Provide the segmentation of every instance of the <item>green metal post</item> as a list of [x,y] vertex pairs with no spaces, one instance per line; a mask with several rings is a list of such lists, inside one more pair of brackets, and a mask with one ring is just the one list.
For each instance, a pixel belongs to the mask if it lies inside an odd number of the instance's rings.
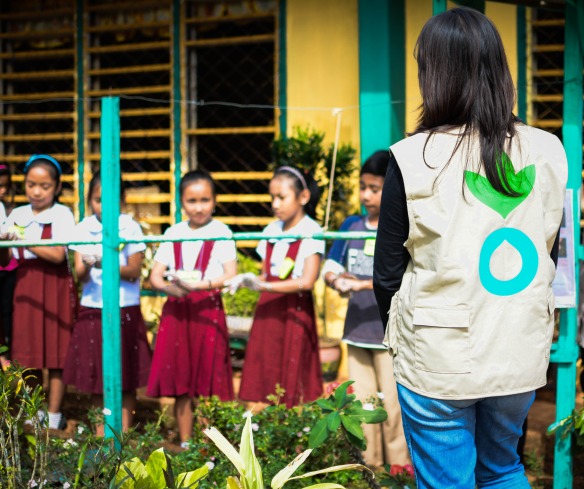
[[[579,37],[579,29],[584,28],[578,21],[582,16],[584,6],[582,2],[566,2],[565,9],[564,91],[563,106],[563,141],[568,160],[568,188],[573,189],[574,240],[579,250],[580,236],[580,213],[579,198],[582,181],[582,152],[583,88],[583,53]],[[577,307],[562,311],[560,323],[560,331],[557,345],[558,355],[563,361],[558,364],[556,406],[556,421],[571,415],[575,405],[576,385],[576,363],[578,355],[576,337],[578,318]],[[572,468],[571,437],[562,438],[556,433],[554,457],[554,488],[571,488],[573,480]],[[579,260],[576,258],[575,267],[576,291],[579,291]]]
[[405,19],[404,0],[360,0],[358,4],[359,12],[359,75],[360,131],[361,154],[364,159],[377,150],[387,148],[404,137],[405,125]]
[[445,12],[447,9],[447,0],[433,0],[433,15],[436,15]]
[[102,200],[103,247],[102,270],[106,283],[103,289],[103,306],[102,315],[104,408],[106,427],[106,437],[114,437],[116,446],[119,450],[117,439],[112,431],[121,432],[122,424],[121,354],[119,289],[120,285],[119,256],[120,173],[120,130],[119,97],[106,97],[102,99],[101,116],[101,166]]
[[85,168],[84,153],[85,128],[84,125],[85,113],[84,90],[84,35],[83,23],[84,13],[84,0],[77,0],[76,19],[76,60],[77,70],[76,86],[77,102],[76,106],[77,124],[77,161],[78,189],[79,201],[78,205],[80,222],[84,217],[85,213],[84,180],[84,166]]
[[281,135],[285,137],[287,133],[287,72],[286,68],[287,62],[287,45],[286,38],[287,34],[286,23],[287,18],[286,13],[287,4],[286,0],[280,0],[279,4],[278,29],[278,89],[279,123],[279,130]]
[[182,175],[182,159],[181,148],[182,134],[181,127],[182,113],[181,72],[181,57],[180,42],[182,30],[181,29],[181,0],[173,0],[172,21],[172,90],[173,136],[174,180],[175,208],[174,217],[176,224],[182,220],[179,186]]
[[517,92],[518,116],[523,122],[527,122],[527,71],[526,32],[526,10],[524,6],[517,6],[517,17],[516,21],[517,33],[517,64],[518,68],[517,77]]

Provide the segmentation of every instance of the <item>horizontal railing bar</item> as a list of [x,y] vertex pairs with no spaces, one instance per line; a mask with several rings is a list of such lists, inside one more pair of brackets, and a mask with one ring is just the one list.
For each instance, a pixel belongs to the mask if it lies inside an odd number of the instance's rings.
[[243,20],[253,20],[267,18],[275,18],[275,12],[255,12],[252,13],[236,15],[214,16],[207,16],[186,18],[185,21],[186,25],[193,24],[208,23],[231,22]]
[[15,52],[6,52],[0,53],[0,59],[7,59],[11,60],[18,59],[31,59],[52,57],[56,57],[73,56],[76,52],[72,49],[48,49],[46,50],[23,51]]
[[[274,235],[266,234],[262,232],[243,232],[235,233],[231,236],[213,236],[205,237],[202,241],[233,241],[266,240],[283,240],[290,239],[294,240],[305,239],[330,240],[352,240],[373,239],[377,236],[375,231],[330,231],[319,233],[295,233]],[[50,247],[57,246],[80,245],[88,245],[101,244],[102,240],[20,240],[16,241],[0,241],[0,248],[45,246]],[[168,242],[201,241],[201,237],[195,238],[170,238],[163,235],[152,235],[150,236],[145,236],[139,239],[129,239],[119,238],[119,243],[153,243]]]

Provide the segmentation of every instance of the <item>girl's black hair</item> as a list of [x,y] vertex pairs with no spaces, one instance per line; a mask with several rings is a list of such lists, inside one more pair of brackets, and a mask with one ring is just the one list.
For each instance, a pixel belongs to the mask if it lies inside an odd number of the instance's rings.
[[413,134],[428,132],[427,144],[433,134],[459,128],[460,135],[451,157],[460,147],[463,141],[467,143],[476,135],[480,146],[480,162],[470,162],[470,145],[466,145],[469,155],[467,166],[476,163],[480,169],[484,164],[486,176],[493,187],[502,194],[509,196],[519,196],[510,184],[503,169],[502,154],[510,146],[519,119],[512,113],[515,101],[515,91],[500,35],[492,22],[484,15],[473,9],[461,7],[452,9],[433,17],[426,22],[417,41],[415,53],[418,64],[418,77],[423,101],[418,125]]
[[[88,186],[87,197],[87,205],[89,208],[91,207],[90,202],[94,191],[95,191],[96,187],[101,186],[101,175],[99,171],[94,173],[90,181]],[[120,182],[120,200],[123,200],[125,193],[126,185],[125,187],[125,183],[122,179]]]
[[366,174],[370,174],[375,176],[379,176],[385,178],[389,164],[389,150],[378,150],[368,157],[364,163],[361,167],[360,171],[360,175]]
[[295,167],[289,166],[283,166],[276,169],[272,178],[281,177],[287,177],[293,184],[294,191],[297,196],[305,189],[309,190],[310,196],[308,203],[304,206],[304,210],[307,215],[313,219],[316,219],[316,210],[321,194],[321,190],[313,176],[309,173]]
[[[49,160],[42,158],[38,158],[26,166],[25,171],[26,176],[33,168],[38,167],[42,167],[47,170],[51,178],[55,183],[56,187],[59,187],[61,180],[61,175],[54,163]],[[59,188],[54,197],[53,203],[58,203],[62,188]]]
[[212,193],[213,197],[216,197],[216,187],[215,183],[213,179],[209,173],[203,170],[193,170],[184,174],[181,179],[179,187],[179,192],[182,199],[185,188],[192,183],[199,180],[204,180],[208,182],[211,188]]
[[4,176],[8,176],[8,186],[7,193],[9,200],[6,206],[6,212],[8,215],[13,208],[14,206],[14,186],[12,180],[12,173],[8,165],[0,164],[0,177]]

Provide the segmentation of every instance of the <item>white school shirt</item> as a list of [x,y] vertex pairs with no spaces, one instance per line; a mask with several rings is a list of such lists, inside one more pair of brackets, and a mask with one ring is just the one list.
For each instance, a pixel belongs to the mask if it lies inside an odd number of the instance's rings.
[[[274,240],[261,240],[256,249],[256,251],[263,260],[265,260],[267,243],[269,241],[274,244],[271,257],[270,272],[273,275],[278,276],[280,267],[285,259],[289,248],[290,243],[295,241],[294,239]],[[276,221],[270,224],[264,229],[263,234],[271,236],[276,236],[282,234],[312,234],[322,232],[322,227],[315,221],[308,216],[304,216],[298,224],[284,233],[283,228],[283,221]],[[291,278],[298,278],[302,276],[305,259],[314,254],[324,254],[325,250],[325,240],[303,239],[300,244],[294,267],[292,271]]]
[[[228,226],[216,220],[211,220],[208,224],[197,229],[190,228],[187,221],[180,222],[167,229],[163,236],[170,238],[198,238],[200,241],[189,241],[181,242],[182,260],[183,270],[193,271],[204,240],[213,237],[232,237],[232,232]],[[231,240],[218,240],[214,244],[203,280],[213,280],[224,274],[223,263],[236,260],[236,249],[235,242]],[[160,244],[154,259],[155,261],[164,264],[171,272],[175,272],[174,242],[164,242]]]
[[2,202],[0,202],[0,224],[4,224],[4,221],[5,223],[7,217],[4,203]]
[[[8,217],[3,229],[8,230],[11,226],[16,225],[24,228],[24,236],[26,240],[40,240],[43,228],[45,224],[52,224],[52,231],[51,238],[60,241],[65,241],[75,239],[75,220],[73,214],[69,208],[63,205],[56,203],[50,208],[45,210],[38,214],[34,215],[30,204],[15,208]],[[35,254],[24,248],[24,258],[29,259],[38,258]],[[13,256],[19,259],[19,253],[17,248],[13,248]]]
[[[85,307],[96,308],[103,308],[102,277],[102,268],[91,267],[89,276],[89,280],[83,284],[83,289],[80,304]],[[76,240],[102,240],[103,224],[93,215],[84,219],[76,228]],[[132,282],[120,279],[120,307],[136,306],[140,304],[140,284],[139,280]],[[124,239],[141,239],[143,235],[140,225],[128,215],[122,214],[119,218],[119,236]],[[126,266],[131,255],[144,251],[146,247],[144,243],[127,243],[119,254],[119,260],[120,266]],[[102,256],[102,244],[93,245],[72,245],[70,249],[85,255],[91,255]]]

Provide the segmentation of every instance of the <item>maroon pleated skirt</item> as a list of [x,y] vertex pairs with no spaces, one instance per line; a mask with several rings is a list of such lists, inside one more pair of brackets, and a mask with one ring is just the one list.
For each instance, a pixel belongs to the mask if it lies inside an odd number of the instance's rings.
[[268,395],[275,393],[275,387],[278,383],[286,391],[282,400],[289,407],[314,400],[322,395],[322,377],[314,312],[313,295],[309,292],[294,294],[263,293],[258,303],[245,355],[239,398],[243,400],[265,402]]
[[230,400],[234,399],[228,332],[221,297],[219,291],[194,291],[184,298],[180,299],[169,297],[163,308],[148,384],[147,395],[154,397],[166,396],[175,397],[186,395],[193,397],[217,395],[221,400]]
[[[103,394],[102,349],[102,309],[96,308],[81,307],[78,318],[73,329],[63,373],[63,381],[67,384],[75,386],[78,391],[87,393],[98,394]],[[130,392],[147,384],[151,360],[151,352],[148,344],[145,326],[139,305],[121,308],[121,352],[122,388],[123,392]]]
[[66,262],[56,265],[41,259],[19,260],[14,297],[13,322],[13,333],[11,357],[23,366],[36,369],[62,369],[64,365],[70,338],[71,331],[77,309],[77,292]]

